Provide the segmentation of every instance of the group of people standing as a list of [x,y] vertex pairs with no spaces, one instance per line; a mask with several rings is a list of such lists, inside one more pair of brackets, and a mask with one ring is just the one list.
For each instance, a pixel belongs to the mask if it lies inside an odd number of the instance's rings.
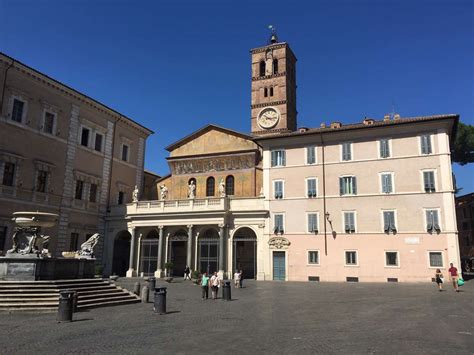
[[[218,277],[217,272],[214,272],[210,278],[206,271],[202,275],[200,283],[201,286],[202,300],[208,299],[209,293],[209,288],[211,288],[211,295],[212,299],[217,299],[219,289],[222,283],[220,278]],[[235,272],[234,276],[235,288],[241,288],[242,286],[243,278],[243,274],[242,270]]]
[[[454,267],[453,263],[450,263],[450,267],[448,270],[449,276],[455,292],[459,292],[459,276],[458,271],[456,267]],[[435,282],[437,283],[440,293],[443,289],[442,285],[444,282],[444,277],[440,269],[437,269],[435,275]]]

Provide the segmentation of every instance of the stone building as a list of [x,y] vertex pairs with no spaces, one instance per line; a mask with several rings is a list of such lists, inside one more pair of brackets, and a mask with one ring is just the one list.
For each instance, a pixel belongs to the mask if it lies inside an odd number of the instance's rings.
[[474,193],[470,193],[465,195],[456,197],[456,211],[457,223],[459,230],[459,235],[460,255],[466,257],[474,257]]
[[[11,217],[13,212],[35,210],[60,214],[58,228],[43,231],[53,237],[49,248],[57,256],[63,251],[77,250],[89,235],[98,232],[102,235],[106,235],[105,217],[112,212],[115,206],[130,203],[135,185],[140,189],[143,181],[143,169],[146,139],[153,132],[124,115],[5,54],[0,54],[0,82],[1,88],[0,121],[0,252],[5,253],[11,246],[10,238],[13,228]],[[102,237],[97,256],[101,259],[104,245]]]

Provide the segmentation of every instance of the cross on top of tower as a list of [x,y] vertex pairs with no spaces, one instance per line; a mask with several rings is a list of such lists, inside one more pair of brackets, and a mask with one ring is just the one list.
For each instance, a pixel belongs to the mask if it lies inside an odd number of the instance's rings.
[[271,33],[268,43],[269,44],[273,44],[278,42],[278,38],[276,33],[276,29],[273,25],[269,25],[268,28],[270,29]]

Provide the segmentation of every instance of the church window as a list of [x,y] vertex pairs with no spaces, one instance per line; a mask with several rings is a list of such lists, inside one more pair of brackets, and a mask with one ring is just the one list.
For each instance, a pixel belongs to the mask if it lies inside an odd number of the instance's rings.
[[214,196],[215,194],[215,181],[214,177],[209,177],[206,182],[206,196]]
[[272,86],[271,88],[270,86],[270,90],[269,90],[270,92],[270,96],[273,96],[274,91]]
[[225,184],[226,192],[226,196],[230,196],[234,195],[234,177],[231,175],[230,175],[226,177]]
[[278,59],[274,59],[273,62],[273,74],[277,74],[278,72]]
[[260,63],[259,70],[259,76],[265,76],[266,66],[265,61],[261,61]]
[[268,90],[265,86],[264,91],[264,97],[267,97],[268,95]]

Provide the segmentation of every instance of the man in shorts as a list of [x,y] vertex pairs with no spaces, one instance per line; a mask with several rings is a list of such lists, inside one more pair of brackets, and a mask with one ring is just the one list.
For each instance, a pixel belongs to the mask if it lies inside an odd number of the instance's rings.
[[454,267],[453,263],[450,263],[450,267],[448,270],[450,277],[452,283],[454,288],[455,292],[459,292],[458,283],[458,271],[456,267]]

